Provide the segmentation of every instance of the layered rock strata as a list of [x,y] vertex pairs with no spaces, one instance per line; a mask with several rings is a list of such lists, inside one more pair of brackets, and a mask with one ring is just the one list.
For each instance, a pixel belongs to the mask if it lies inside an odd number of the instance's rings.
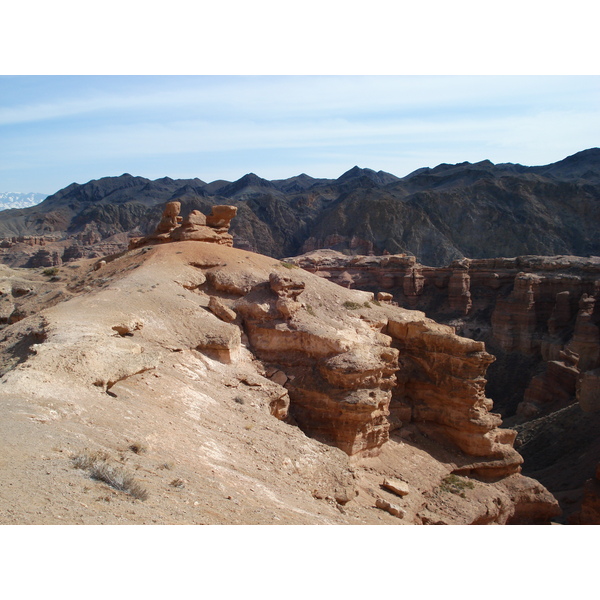
[[285,274],[271,273],[269,282],[255,286],[251,292],[236,302],[235,309],[242,317],[249,343],[257,356],[287,376],[285,386],[291,397],[291,413],[301,428],[312,436],[337,446],[351,455],[376,454],[389,437],[391,408],[393,422],[415,423],[423,431],[457,448],[463,454],[458,471],[483,476],[498,477],[518,472],[522,459],[512,447],[515,435],[513,431],[500,429],[500,416],[490,412],[493,403],[485,396],[485,371],[494,358],[485,352],[484,345],[455,335],[452,328],[437,324],[418,312],[403,310],[388,304],[372,305],[372,296],[365,295],[365,302],[346,301],[350,319],[331,319],[315,311],[301,272]]
[[[285,374],[285,386],[290,395],[292,415],[301,428],[311,436],[339,447],[350,455],[376,453],[389,437],[388,409],[398,367],[398,351],[391,347],[391,337],[379,333],[385,322],[378,318],[374,324],[349,315],[346,319],[323,314],[316,316],[312,294],[305,291],[306,282],[301,272],[285,273],[271,272],[268,282],[254,286],[253,290],[235,304],[236,311],[241,314],[248,339],[254,353],[271,367],[276,366],[275,373]],[[369,294],[364,294],[365,303],[373,297]]]
[[[454,324],[463,335],[485,341],[491,351],[503,357],[522,356],[533,366],[530,377],[536,374],[536,378],[519,390],[524,403],[518,413],[529,418],[577,400],[577,389],[581,389],[586,399],[599,394],[593,375],[585,375],[600,366],[600,272],[600,257],[585,258],[569,256],[544,257],[530,256],[495,259],[463,259],[441,268],[419,265],[414,257],[403,255],[377,256],[348,256],[329,250],[322,250],[287,260],[301,267],[346,287],[371,291],[384,290],[393,295],[393,301],[402,306],[421,309],[436,319]],[[545,373],[536,373],[547,362]]]
[[[485,394],[485,371],[493,359],[481,343],[457,336],[451,327],[437,324],[420,312],[396,307],[388,294],[344,289],[285,263],[228,247],[225,231],[232,213],[226,206],[205,218],[199,213],[180,220],[178,206],[168,206],[155,234],[139,243],[159,247],[144,247],[98,262],[98,276],[90,263],[88,277],[103,283],[96,293],[83,293],[64,303],[45,309],[37,320],[25,319],[7,332],[1,346],[15,357],[4,372],[4,393],[35,394],[54,407],[56,389],[71,397],[88,396],[102,406],[108,396],[125,408],[124,398],[142,398],[154,379],[185,377],[186,387],[181,393],[169,384],[160,388],[166,403],[174,395],[190,406],[192,419],[200,421],[211,406],[219,406],[225,396],[231,405],[248,403],[278,419],[295,424],[310,437],[342,450],[357,464],[380,457],[387,445],[410,456],[410,446],[402,447],[403,428],[432,439],[432,454],[425,459],[437,469],[499,482],[484,486],[483,496],[499,498],[508,492],[508,506],[483,514],[478,502],[473,517],[475,522],[506,522],[511,518],[547,522],[557,511],[556,502],[539,483],[520,476],[521,457],[512,447],[515,432],[500,429],[501,421]],[[357,495],[353,485],[344,485],[329,494],[340,507]],[[220,233],[206,244],[205,227]],[[463,297],[465,277],[460,278],[456,296]],[[415,503],[410,513],[403,508],[397,514],[408,515],[420,510]],[[444,464],[435,457],[437,451],[445,454]],[[209,380],[212,398],[205,394]],[[419,516],[415,522],[431,522]],[[122,302],[133,295],[134,302]]]
[[490,412],[494,403],[485,396],[485,372],[495,358],[487,353],[483,343],[455,336],[453,328],[424,319],[390,317],[386,331],[394,338],[394,346],[400,350],[400,368],[398,372],[398,384],[394,392],[394,408],[403,421],[416,423],[421,430],[443,441],[451,440],[467,457],[455,472],[497,477],[519,472],[522,459],[512,446],[517,432],[499,428],[502,422],[500,415]]

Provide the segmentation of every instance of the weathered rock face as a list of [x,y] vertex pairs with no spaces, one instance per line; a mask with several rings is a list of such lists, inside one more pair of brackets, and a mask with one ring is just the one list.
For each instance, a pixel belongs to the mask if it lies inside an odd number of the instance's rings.
[[[451,324],[462,335],[485,342],[486,348],[498,358],[488,369],[488,392],[499,412],[512,420],[514,426],[525,425],[529,419],[541,419],[557,414],[556,419],[572,419],[573,413],[568,408],[594,416],[600,409],[599,349],[600,313],[598,306],[600,279],[600,259],[563,256],[549,257],[524,256],[510,259],[464,260],[442,268],[425,267],[404,256],[347,256],[331,251],[320,251],[286,260],[336,282],[342,273],[352,288],[373,291],[382,289],[391,294],[393,303],[412,308],[419,308],[440,321]],[[560,469],[554,469],[548,480],[554,490],[573,489],[571,496],[565,496],[565,510],[569,509],[584,483],[581,473],[561,480]],[[543,461],[534,459],[533,448],[543,456],[545,445],[528,439],[526,472],[537,478]],[[564,422],[565,449],[577,444],[578,431],[585,421],[580,419],[572,426]],[[395,394],[390,407],[392,421],[406,419],[407,410],[395,401]],[[592,443],[587,433],[578,454],[585,453]],[[540,424],[535,434],[541,441],[544,429]],[[593,458],[595,450],[588,450]],[[426,399],[435,397],[431,392]]]
[[271,273],[268,284],[258,285],[248,294],[236,302],[235,309],[241,316],[253,351],[279,373],[285,373],[291,400],[291,413],[301,427],[311,435],[335,445],[352,455],[377,453],[389,436],[391,408],[396,429],[399,422],[416,423],[421,430],[447,443],[453,444],[468,457],[461,462],[459,472],[499,478],[518,471],[522,460],[512,447],[515,432],[499,429],[501,418],[490,412],[493,403],[485,396],[485,371],[494,358],[486,353],[482,342],[475,342],[456,336],[452,328],[436,324],[421,313],[403,310],[388,304],[373,306],[370,294],[365,304],[347,300],[348,307],[359,319],[345,319],[315,318],[314,300],[305,290],[302,272],[292,271],[285,274]]
[[515,278],[513,292],[505,299],[498,299],[492,318],[493,335],[502,349],[507,352],[515,351],[525,354],[529,354],[537,350],[536,345],[535,333],[537,321],[534,287],[539,286],[541,278],[535,275],[521,273]]
[[[348,256],[328,250],[315,252],[287,260],[305,269],[351,288],[373,291],[385,289],[397,304],[423,310],[436,319],[453,324],[462,334],[484,341],[491,352],[498,356],[500,362],[490,369],[491,377],[495,371],[505,377],[510,376],[504,365],[517,357],[531,365],[529,377],[515,389],[524,405],[519,412],[528,418],[575,401],[577,382],[584,379],[583,374],[600,366],[600,310],[596,301],[600,296],[600,258],[526,256],[509,259],[464,259],[446,267],[434,268],[416,264],[414,258],[401,255],[379,256]],[[548,370],[531,380],[535,370],[548,362]],[[582,387],[587,398],[593,378]],[[505,406],[509,415],[515,412],[516,406]],[[503,398],[494,398],[503,407]]]
[[580,374],[576,364],[568,359],[566,354],[562,353],[564,357],[563,360],[550,361],[546,362],[546,369],[544,373],[533,377],[524,394],[523,400],[517,408],[517,414],[527,419],[534,418],[539,415],[541,408],[545,406],[551,406],[553,410],[557,410],[572,403],[576,393],[577,384]]
[[[354,318],[337,319],[322,315],[315,319],[311,294],[304,291],[306,283],[300,271],[276,272],[269,274],[269,281],[254,287],[252,291],[236,303],[236,309],[242,316],[246,333],[253,351],[280,377],[283,372],[291,401],[291,414],[303,430],[313,437],[335,445],[351,455],[377,452],[389,435],[388,409],[395,380],[398,351],[390,347],[391,338],[379,332],[385,322],[380,319],[373,325]],[[371,294],[364,294],[365,302],[372,298]]]
[[472,303],[470,289],[470,277],[468,273],[468,267],[455,269],[450,278],[448,288],[448,298],[451,309],[463,314],[467,315],[472,307]]
[[394,407],[405,420],[417,423],[420,429],[443,440],[450,440],[465,454],[471,457],[458,467],[457,472],[494,477],[503,476],[520,471],[522,459],[512,447],[516,433],[510,430],[498,429],[502,422],[500,416],[491,412],[493,402],[485,396],[485,371],[494,358],[485,351],[484,344],[456,336],[452,328],[423,319],[418,320],[406,318],[389,318],[387,332],[394,338],[394,344],[400,351],[400,369],[398,373],[398,385],[394,392]]
[[198,241],[233,246],[233,238],[228,232],[231,220],[237,214],[237,208],[233,206],[219,205],[213,206],[211,214],[207,216],[197,210],[192,210],[185,220],[179,215],[181,208],[181,202],[173,201],[167,204],[157,228],[153,234],[140,239],[132,239],[129,244],[129,250],[152,244],[180,241]]
[[27,268],[37,268],[58,266],[62,264],[62,260],[57,252],[53,252],[45,249],[40,249],[31,257],[26,265]]
[[[419,312],[396,307],[385,294],[375,301],[372,293],[345,289],[273,259],[217,244],[188,241],[142,247],[108,259],[96,273],[89,262],[76,269],[66,269],[73,278],[80,269],[81,290],[73,283],[74,297],[7,328],[0,349],[12,357],[3,366],[2,408],[7,398],[32,398],[41,411],[63,410],[70,427],[88,427],[118,409],[118,423],[101,421],[98,439],[105,445],[108,433],[142,423],[157,445],[172,436],[163,448],[184,446],[177,460],[209,461],[202,481],[217,479],[222,504],[223,491],[233,481],[262,490],[257,481],[265,481],[297,498],[299,489],[308,490],[307,501],[320,499],[340,505],[353,501],[359,515],[372,515],[377,498],[393,492],[374,491],[367,464],[387,465],[380,474],[412,482],[409,495],[392,498],[398,515],[381,517],[408,522],[506,523],[518,518],[525,522],[547,522],[556,512],[556,503],[543,487],[519,474],[519,456],[512,448],[513,432],[499,429],[500,421],[485,394],[485,371],[491,359],[480,343],[457,336],[449,326],[438,325]],[[452,472],[478,478],[471,498],[453,498],[452,510],[439,487],[442,478]],[[281,511],[280,495],[269,488],[262,501]],[[311,487],[287,479],[310,472]],[[406,433],[418,436],[420,446],[404,442]],[[183,433],[170,424],[182,418],[186,425]],[[355,479],[346,472],[344,466],[356,466]],[[297,450],[281,449],[281,438]],[[289,471],[278,468],[291,456]],[[255,448],[263,458],[255,469]],[[351,518],[334,508],[339,519]]]

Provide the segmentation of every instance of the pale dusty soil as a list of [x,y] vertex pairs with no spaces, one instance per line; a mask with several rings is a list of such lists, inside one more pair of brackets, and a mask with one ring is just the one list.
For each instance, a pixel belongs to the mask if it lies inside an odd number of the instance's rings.
[[[264,377],[264,367],[244,345],[229,365],[195,350],[202,336],[222,334],[223,324],[206,309],[210,293],[230,303],[235,297],[209,288],[197,274],[215,264],[226,265],[232,277],[245,278],[250,271],[260,278],[282,267],[276,260],[251,253],[198,242],[185,242],[134,251],[94,272],[92,260],[61,268],[55,283],[39,273],[4,270],[3,277],[29,277],[34,292],[18,301],[31,316],[0,331],[2,378],[0,384],[0,524],[320,524],[485,523],[508,511],[510,482],[491,484],[476,481],[460,495],[439,488],[454,466],[452,451],[425,438],[409,426],[386,444],[379,458],[351,459],[340,450],[310,439],[295,426],[270,415],[269,403],[282,389]],[[90,477],[89,469],[75,468],[74,458],[102,452],[106,462],[132,476],[148,495],[143,501]],[[333,313],[345,298],[362,300],[365,293],[346,290],[306,273],[312,284],[311,295],[321,300],[321,310]],[[410,493],[401,498],[381,488],[383,477],[395,477],[409,483]],[[379,496],[406,510],[401,519],[374,506]],[[114,328],[128,329],[128,335],[120,335]]]

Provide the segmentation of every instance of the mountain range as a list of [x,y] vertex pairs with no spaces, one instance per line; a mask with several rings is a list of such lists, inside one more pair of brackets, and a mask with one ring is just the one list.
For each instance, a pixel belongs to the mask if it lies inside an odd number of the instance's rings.
[[2,192],[0,192],[0,211],[13,208],[25,208],[37,205],[47,197],[47,194],[35,193]]
[[270,181],[250,173],[233,182],[221,180],[207,183],[199,179],[151,179],[124,174],[118,177],[106,177],[83,184],[73,183],[32,207],[0,212],[0,237],[53,235],[66,238],[91,230],[102,240],[123,232],[132,237],[150,234],[167,201],[180,200],[184,215],[194,209],[209,213],[211,205],[235,205],[239,212],[231,231],[238,247],[275,257],[293,256],[319,248],[331,248],[349,254],[414,254],[421,263],[437,267],[463,257],[480,258],[526,255],[600,255],[600,147],[579,152],[551,165],[529,167],[510,163],[494,164],[487,160],[475,163],[446,164],[419,169],[404,177],[356,166],[336,179],[316,179],[306,174]]

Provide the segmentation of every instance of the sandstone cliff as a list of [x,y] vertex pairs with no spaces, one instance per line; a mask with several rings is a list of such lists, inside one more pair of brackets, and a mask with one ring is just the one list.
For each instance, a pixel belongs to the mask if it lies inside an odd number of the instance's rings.
[[[500,412],[515,425],[552,414],[573,404],[580,413],[591,414],[600,410],[599,368],[600,364],[600,309],[597,301],[600,297],[600,259],[568,256],[543,257],[525,256],[508,259],[464,259],[439,268],[420,265],[414,258],[403,255],[349,257],[330,250],[321,250],[288,260],[301,267],[346,287],[374,291],[380,289],[387,292],[391,301],[402,306],[422,309],[430,316],[452,325],[462,335],[485,342],[487,349],[498,359],[488,368],[489,392]],[[598,458],[591,455],[587,464],[588,474],[579,476],[587,479]],[[529,464],[533,472],[537,473],[538,460],[532,457]]]

